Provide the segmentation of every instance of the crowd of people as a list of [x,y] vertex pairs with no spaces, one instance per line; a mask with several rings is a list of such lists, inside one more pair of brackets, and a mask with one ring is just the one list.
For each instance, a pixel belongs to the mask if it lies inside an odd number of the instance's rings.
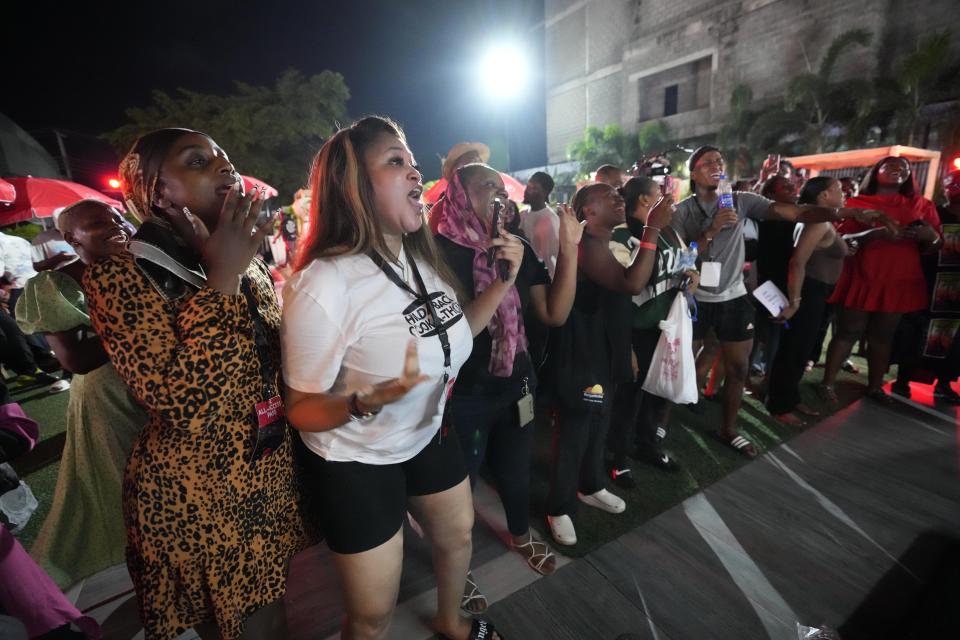
[[[858,186],[827,176],[803,180],[788,162],[767,162],[760,180],[744,182],[729,206],[718,191],[727,171],[721,150],[703,145],[689,157],[690,195],[677,203],[654,178],[604,164],[567,204],[549,205],[554,178],[538,171],[527,182],[521,211],[478,144],[457,145],[444,163],[442,196],[430,209],[423,205],[423,179],[401,126],[385,117],[366,117],[337,132],[320,149],[298,203],[309,204],[308,225],[274,217],[257,188],[246,191],[226,151],[205,133],[184,129],[160,129],[139,138],[119,165],[127,211],[141,222],[133,234],[118,211],[98,201],[81,201],[59,215],[57,229],[71,256],[53,255],[18,287],[14,330],[43,339],[72,379],[67,435],[54,504],[33,551],[34,558],[62,587],[126,559],[147,639],[167,639],[193,627],[202,638],[284,638],[283,602],[290,559],[322,538],[330,549],[345,605],[342,638],[383,638],[396,605],[403,565],[404,522],[409,518],[431,545],[437,584],[434,630],[445,638],[502,638],[483,614],[488,603],[471,571],[474,485],[485,467],[501,500],[511,546],[537,574],[550,575],[557,567],[553,545],[575,545],[579,505],[618,515],[628,506],[610,487],[636,488],[629,465],[638,461],[671,473],[682,465],[664,449],[674,402],[643,389],[668,315],[678,297],[695,310],[692,341],[679,347],[694,352],[698,394],[712,370],[722,375],[717,441],[752,459],[760,448],[737,430],[744,389],[763,392],[771,416],[794,425],[819,413],[799,396],[801,378],[820,357],[829,325],[834,324],[819,391],[825,402],[837,402],[835,381],[858,339],[866,338],[870,399],[889,401],[882,387],[897,330],[922,343],[939,272],[958,267],[936,260],[943,223],[956,224],[960,206],[960,172],[943,181],[948,205],[940,210],[919,194],[909,163],[897,157],[877,161]],[[546,510],[549,542],[531,527],[531,461],[537,422],[555,431]],[[257,254],[271,237],[281,243],[293,266],[279,305],[272,272]],[[747,265],[755,261],[760,282],[773,281],[788,301],[776,316],[754,305]],[[957,403],[958,341],[934,369],[937,399]],[[909,395],[909,382],[929,366],[903,358],[895,390]],[[751,360],[764,362],[765,383],[750,385]],[[10,362],[15,371],[38,376],[36,364]],[[748,255],[749,235],[756,228],[756,255]]]

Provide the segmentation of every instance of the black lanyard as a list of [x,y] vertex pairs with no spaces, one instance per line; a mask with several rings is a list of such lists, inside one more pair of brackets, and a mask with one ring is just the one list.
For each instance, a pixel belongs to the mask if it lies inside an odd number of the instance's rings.
[[[692,198],[695,204],[702,215],[704,221],[710,220],[708,215],[700,203],[696,195],[691,195]],[[708,242],[702,257],[702,261],[711,261],[713,241]]]
[[421,293],[414,291],[396,272],[393,268],[388,265],[380,254],[375,251],[368,254],[372,261],[376,264],[392,283],[413,296],[415,301],[425,305],[429,314],[431,323],[436,330],[444,354],[444,383],[448,382],[449,376],[448,371],[451,366],[451,349],[448,335],[429,297],[428,291],[412,255],[407,254],[406,257],[409,263],[417,285]]
[[273,354],[268,336],[268,332],[251,289],[249,276],[243,276],[241,280],[241,290],[247,302],[254,328],[255,341],[260,363],[260,371],[263,388],[263,398],[268,399],[277,394],[276,388],[278,367],[274,361]]

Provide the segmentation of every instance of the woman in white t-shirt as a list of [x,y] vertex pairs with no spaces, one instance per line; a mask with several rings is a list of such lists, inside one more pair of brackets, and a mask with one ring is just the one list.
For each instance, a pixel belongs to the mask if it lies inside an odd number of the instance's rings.
[[311,178],[311,234],[303,245],[297,272],[286,286],[282,333],[288,417],[306,445],[304,489],[314,503],[341,580],[346,610],[344,638],[377,638],[385,635],[396,603],[402,566],[402,521],[409,508],[434,546],[438,609],[432,624],[438,633],[457,640],[500,637],[485,620],[462,620],[459,607],[472,551],[473,508],[470,487],[456,434],[443,423],[444,408],[458,371],[471,352],[473,336],[482,331],[512,285],[524,253],[521,242],[508,234],[492,242],[498,256],[511,264],[506,281],[497,280],[466,308],[459,307],[454,277],[440,259],[424,221],[421,204],[422,180],[400,127],[388,119],[367,116],[327,140],[314,162]]

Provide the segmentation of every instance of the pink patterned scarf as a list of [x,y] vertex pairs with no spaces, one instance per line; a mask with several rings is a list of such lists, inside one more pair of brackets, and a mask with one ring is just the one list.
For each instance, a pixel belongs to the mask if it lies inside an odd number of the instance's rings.
[[[443,196],[431,210],[431,217],[437,220],[437,232],[457,244],[474,251],[473,269],[474,295],[478,296],[490,286],[497,277],[496,268],[487,266],[488,233],[480,219],[474,212],[458,172],[454,172]],[[523,323],[520,298],[515,286],[511,286],[510,290],[498,306],[487,327],[492,340],[489,372],[498,377],[511,377],[516,354],[526,352],[528,345]]]

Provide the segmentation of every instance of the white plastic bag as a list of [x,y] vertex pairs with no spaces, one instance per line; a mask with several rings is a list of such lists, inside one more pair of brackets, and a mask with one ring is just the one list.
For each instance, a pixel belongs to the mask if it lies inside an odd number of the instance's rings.
[[21,481],[18,487],[0,496],[0,510],[9,522],[11,533],[18,534],[28,522],[31,516],[38,506],[38,502],[29,486],[25,482]]
[[661,334],[643,385],[643,390],[678,404],[688,404],[697,402],[698,398],[696,379],[695,359],[692,348],[692,322],[687,302],[682,291],[678,293],[665,320],[660,322]]

